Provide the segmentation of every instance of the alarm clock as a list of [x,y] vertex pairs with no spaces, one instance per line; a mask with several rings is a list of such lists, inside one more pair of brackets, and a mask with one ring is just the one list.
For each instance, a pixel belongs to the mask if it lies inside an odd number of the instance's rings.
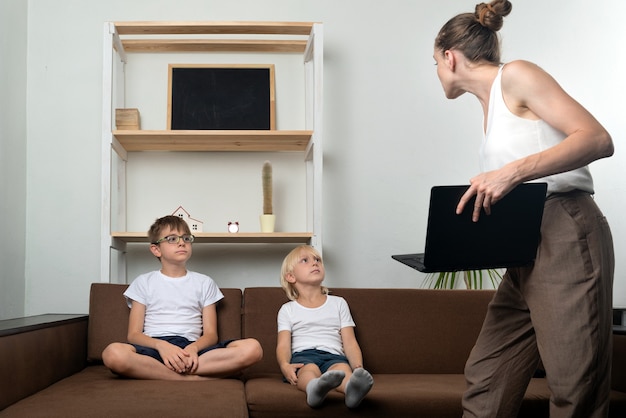
[[239,232],[239,223],[235,221],[236,222],[228,222],[228,232],[232,233],[236,233]]

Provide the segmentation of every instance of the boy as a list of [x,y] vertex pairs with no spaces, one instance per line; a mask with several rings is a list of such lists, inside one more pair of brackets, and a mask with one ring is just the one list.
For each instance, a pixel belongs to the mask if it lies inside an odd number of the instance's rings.
[[259,361],[262,356],[262,348],[256,339],[247,339],[218,342],[216,304],[224,296],[210,277],[186,270],[186,264],[191,256],[194,238],[186,222],[177,216],[166,216],[156,220],[149,230],[150,252],[161,261],[161,270],[141,275],[134,280],[124,294],[130,309],[128,332],[128,343],[111,343],[103,352],[103,363],[113,372],[122,376],[141,379],[182,380],[198,380],[231,375]]
[[292,250],[283,261],[281,272],[281,285],[291,301],[284,304],[278,314],[277,359],[285,379],[306,393],[308,406],[319,407],[329,392],[334,389],[345,394],[346,407],[356,408],[373,386],[373,378],[362,366],[362,354],[354,332],[355,325],[346,301],[340,297],[328,295],[328,289],[321,284],[326,275],[320,254],[311,246],[303,245]]

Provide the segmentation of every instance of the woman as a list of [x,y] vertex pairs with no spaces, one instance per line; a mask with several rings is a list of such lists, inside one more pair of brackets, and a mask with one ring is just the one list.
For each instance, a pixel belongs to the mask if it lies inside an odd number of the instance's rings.
[[552,394],[550,406],[551,416],[598,417],[607,416],[610,385],[612,312],[612,295],[614,258],[611,234],[606,220],[593,201],[593,181],[587,165],[593,161],[613,155],[613,144],[610,135],[590,113],[566,93],[552,77],[536,65],[525,61],[500,62],[499,31],[512,8],[510,1],[495,0],[488,4],[478,3],[474,12],[457,15],[444,25],[436,38],[434,52],[438,75],[447,98],[454,99],[466,93],[473,94],[481,104],[484,114],[484,138],[481,148],[481,173],[470,180],[470,187],[460,200],[457,209],[459,214],[471,197],[476,196],[472,219],[478,221],[482,210],[488,215],[492,206],[520,183],[536,180],[548,182],[548,194],[545,205],[540,244],[534,265],[508,270],[489,308],[483,327],[466,365],[467,390],[463,398],[464,417],[516,417],[527,386],[541,359]]

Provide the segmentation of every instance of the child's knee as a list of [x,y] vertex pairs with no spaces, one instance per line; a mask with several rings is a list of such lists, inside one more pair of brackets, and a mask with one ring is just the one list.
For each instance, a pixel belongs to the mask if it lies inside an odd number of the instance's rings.
[[102,354],[102,358],[105,365],[110,362],[115,355],[115,344],[118,344],[116,343],[111,343],[103,350]]
[[123,363],[125,355],[125,344],[119,343],[111,343],[103,350],[102,357],[104,365],[110,369],[115,370],[119,369]]
[[250,338],[237,340],[228,345],[228,348],[234,349],[233,353],[236,353],[237,360],[242,367],[247,367],[256,363],[262,359],[263,355],[263,350],[259,342],[256,339]]
[[263,350],[261,344],[257,340],[252,338],[247,339],[243,340],[246,353],[246,357],[251,364],[256,363],[262,359],[263,355]]

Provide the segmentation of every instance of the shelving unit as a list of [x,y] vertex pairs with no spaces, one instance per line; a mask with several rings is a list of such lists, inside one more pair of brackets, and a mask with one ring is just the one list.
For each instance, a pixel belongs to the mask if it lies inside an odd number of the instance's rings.
[[[306,172],[307,211],[305,232],[245,233],[206,232],[197,234],[196,244],[234,244],[233,251],[241,244],[263,244],[308,243],[322,251],[321,222],[322,194],[322,107],[323,24],[310,22],[106,22],[104,26],[102,150],[102,179],[101,282],[126,282],[126,248],[129,243],[147,242],[146,232],[127,231],[125,227],[126,211],[126,164],[128,153],[148,151],[223,152],[294,152],[302,154]],[[114,130],[114,109],[124,107],[125,80],[116,74],[123,71],[129,53],[212,53],[216,52],[243,53],[278,53],[301,54],[303,58],[305,97],[305,127],[301,130],[226,131],[160,130]],[[113,214],[123,228],[113,227]],[[114,155],[120,156],[121,164],[113,164]],[[111,184],[115,178],[117,182],[113,193]]]

